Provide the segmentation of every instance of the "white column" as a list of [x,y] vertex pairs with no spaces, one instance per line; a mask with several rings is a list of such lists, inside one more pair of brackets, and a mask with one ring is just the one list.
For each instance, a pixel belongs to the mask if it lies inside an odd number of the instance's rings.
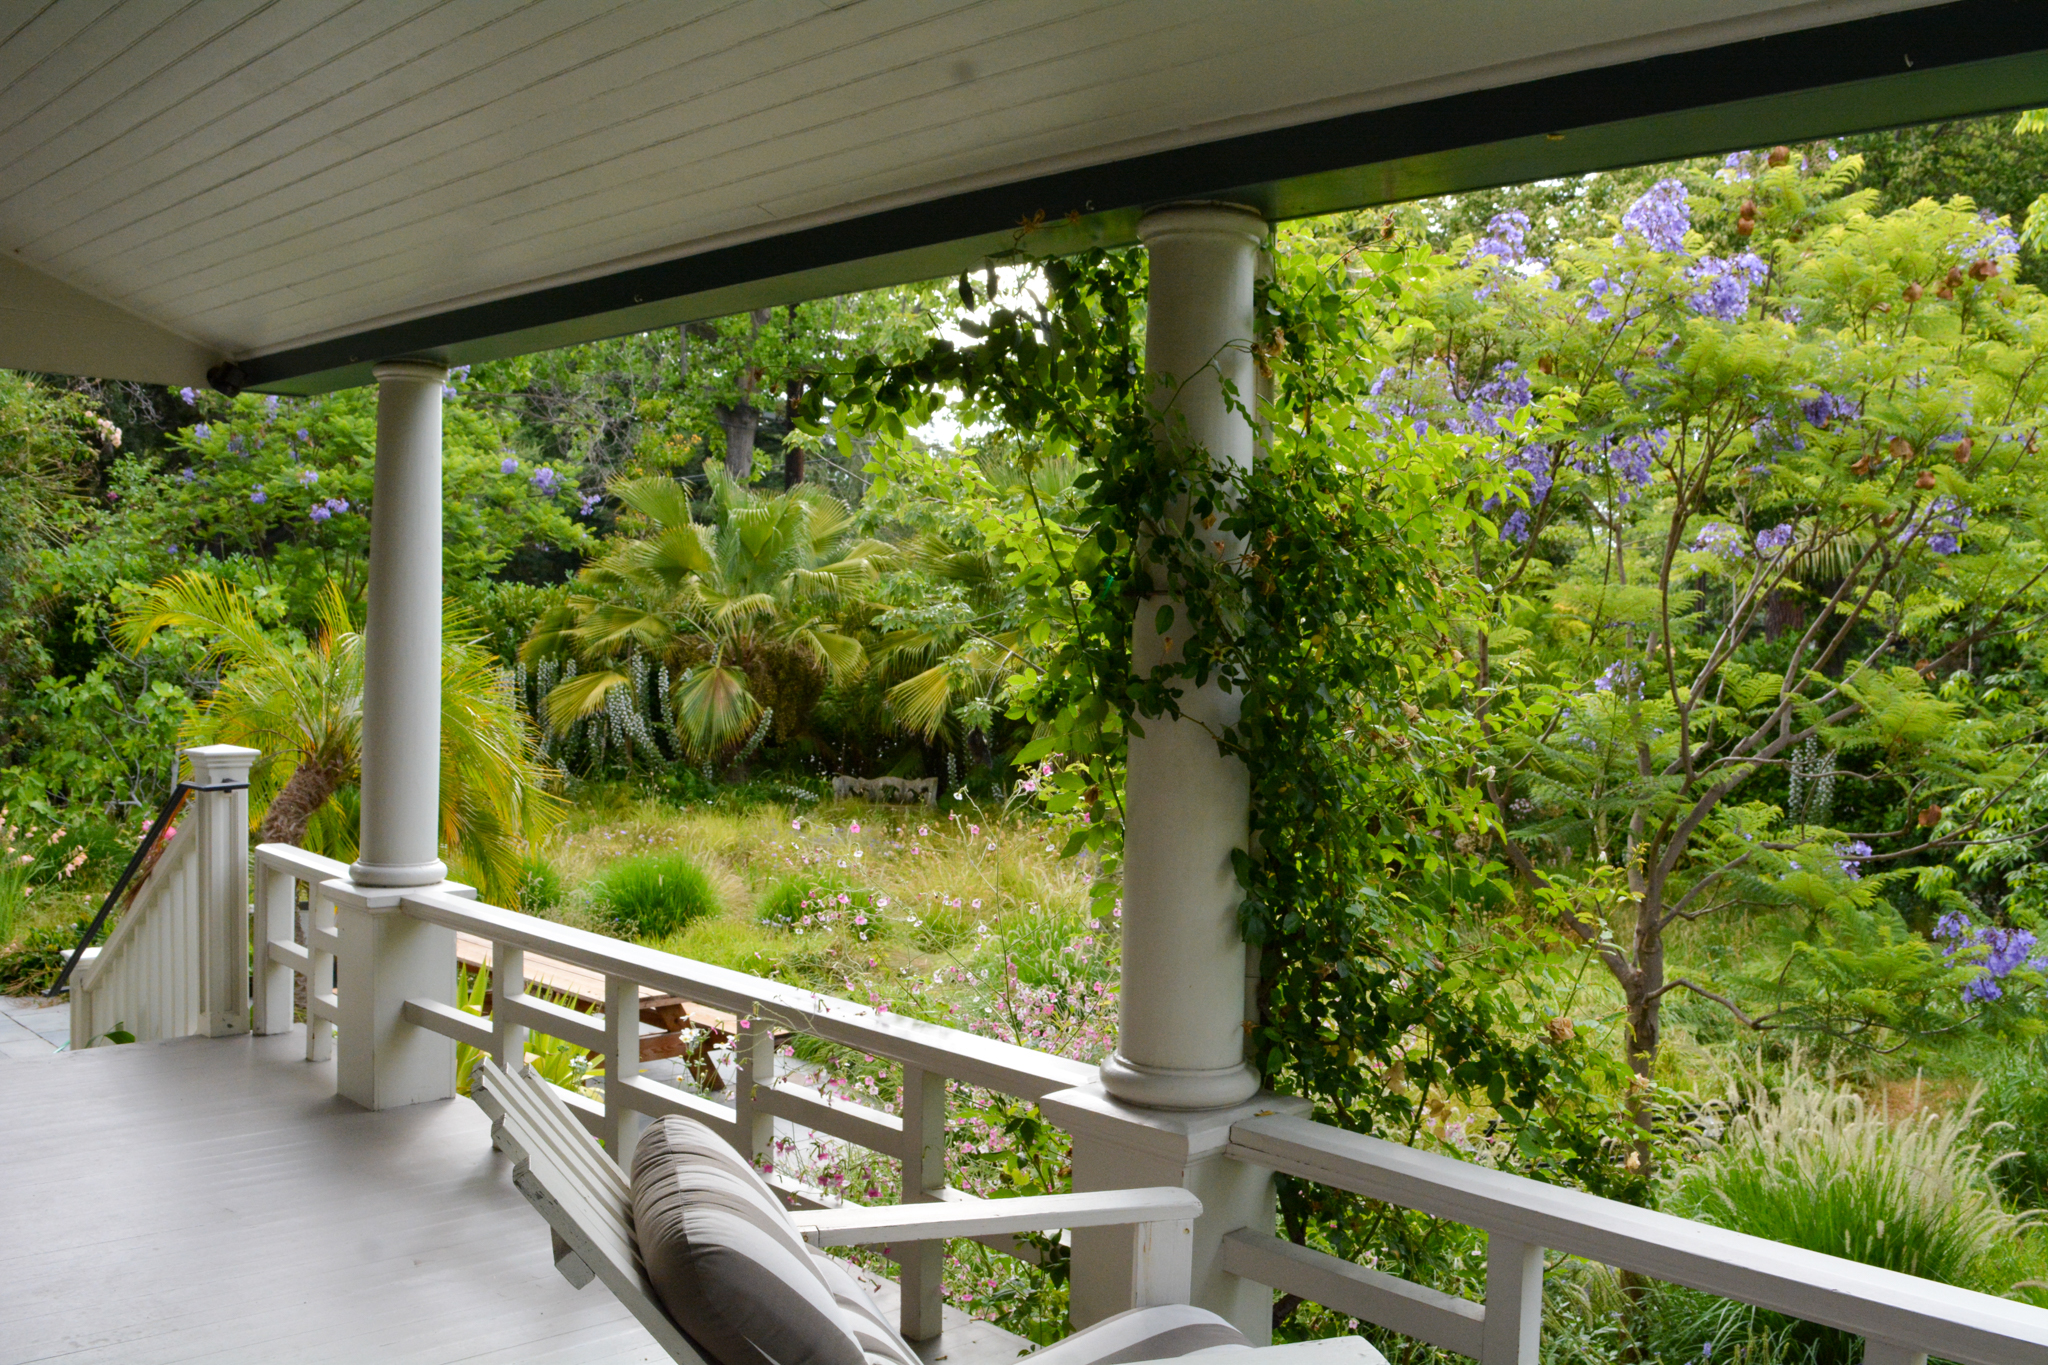
[[[1230,855],[1248,842],[1248,776],[1241,762],[1220,755],[1211,731],[1235,722],[1238,698],[1213,686],[1183,692],[1184,719],[1140,718],[1144,734],[1130,739],[1127,775],[1121,1009],[1118,1049],[1102,1068],[1102,1084],[1114,1099],[1153,1109],[1202,1110],[1238,1105],[1258,1090],[1257,1072],[1244,1060],[1245,949],[1235,915],[1241,897]],[[1225,401],[1226,381],[1245,408],[1254,402],[1253,286],[1266,225],[1256,213],[1234,205],[1171,206],[1148,214],[1137,230],[1150,255],[1146,359],[1165,413],[1159,439],[1204,448],[1214,461],[1247,467],[1253,456],[1253,427]],[[1133,636],[1133,666],[1143,674],[1185,638],[1185,610],[1158,595],[1140,600]],[[1173,605],[1175,619],[1163,640],[1155,623],[1162,605]]]
[[198,875],[202,962],[201,1005],[207,1037],[225,1037],[250,1031],[250,837],[247,783],[251,766],[261,753],[255,749],[223,744],[184,749],[194,785],[201,788],[237,787],[233,790],[198,791],[192,794],[193,818],[198,821]]
[[447,368],[437,363],[407,360],[381,363],[375,367],[379,388],[362,712],[359,860],[350,869],[351,880],[360,887],[415,887],[442,882],[447,870],[438,857],[442,571],[441,396]]

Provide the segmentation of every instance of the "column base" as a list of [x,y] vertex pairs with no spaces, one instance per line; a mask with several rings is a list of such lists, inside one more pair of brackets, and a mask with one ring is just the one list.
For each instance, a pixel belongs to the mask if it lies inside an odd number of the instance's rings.
[[[1220,1261],[1221,1239],[1241,1227],[1268,1232],[1275,1228],[1273,1172],[1228,1157],[1230,1127],[1242,1119],[1276,1113],[1307,1114],[1311,1104],[1299,1098],[1259,1092],[1244,1103],[1198,1112],[1142,1109],[1109,1096],[1098,1084],[1048,1094],[1038,1102],[1044,1116],[1073,1136],[1073,1187],[1077,1192],[1174,1185],[1194,1191],[1204,1204],[1194,1226],[1192,1301],[1228,1319],[1257,1346],[1271,1340],[1273,1290],[1226,1272]],[[1071,1317],[1076,1327],[1086,1326],[1123,1310],[1131,1297],[1129,1235],[1126,1229],[1076,1229],[1072,1234]]]
[[421,864],[387,865],[358,862],[349,867],[349,880],[356,886],[362,888],[411,888],[436,885],[447,880],[447,867],[440,859]]
[[1195,1070],[1157,1067],[1131,1061],[1118,1052],[1100,1065],[1100,1078],[1105,1092],[1119,1102],[1144,1108],[1177,1111],[1213,1110],[1240,1105],[1260,1091],[1260,1077],[1248,1062],[1225,1068]]

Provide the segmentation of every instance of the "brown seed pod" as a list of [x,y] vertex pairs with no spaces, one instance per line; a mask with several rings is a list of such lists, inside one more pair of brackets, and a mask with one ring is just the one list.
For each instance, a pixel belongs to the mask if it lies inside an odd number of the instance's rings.
[[1966,464],[1971,458],[1973,451],[1973,441],[1967,436],[1958,441],[1954,449],[1954,458],[1958,464]]
[[1748,237],[1754,233],[1756,225],[1754,220],[1746,217],[1738,219],[1736,230],[1739,236]]
[[1544,355],[1539,357],[1538,364],[1539,372],[1547,375],[1554,374],[1556,369],[1556,362],[1553,356]]
[[1945,301],[1954,299],[1954,291],[1952,287],[1944,283],[1941,287],[1936,290],[1936,297]]
[[1888,442],[1888,449],[1891,456],[1902,461],[1911,460],[1914,456],[1914,449],[1909,439],[1903,436],[1895,436]]
[[1909,282],[1902,291],[1903,297],[1910,303],[1917,302],[1923,296],[1924,292],[1922,285],[1917,282]]
[[1951,266],[1945,277],[1945,283],[1949,288],[1959,287],[1964,281],[1964,272],[1960,266]]
[[1895,511],[1889,513],[1878,519],[1876,524],[1881,528],[1887,528],[1893,524],[1898,519],[1899,513]]
[[[1918,813],[1917,820],[1918,825],[1923,828],[1932,828],[1939,823],[1944,813],[1943,808],[1938,804],[1931,804]],[[1927,667],[1930,672],[1932,668],[1931,661]]]
[[1921,472],[1916,479],[1916,487],[1923,490],[1929,490],[1936,487],[1937,482],[1935,474],[1931,470]]
[[1867,453],[1850,465],[1851,472],[1860,477],[1867,476],[1875,466],[1875,455]]
[[1979,260],[1972,263],[1968,270],[1969,276],[1976,280],[1983,281],[1991,277],[1995,272],[1995,264],[1988,260]]
[[1773,167],[1779,167],[1788,164],[1791,158],[1791,152],[1788,146],[1779,145],[1772,148],[1768,156],[1768,164]]

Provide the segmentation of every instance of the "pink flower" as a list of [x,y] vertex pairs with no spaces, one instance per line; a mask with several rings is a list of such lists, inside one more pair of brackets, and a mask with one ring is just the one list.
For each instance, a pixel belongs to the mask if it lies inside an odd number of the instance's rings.
[[855,820],[850,824],[850,832],[854,834],[862,833],[859,821]]

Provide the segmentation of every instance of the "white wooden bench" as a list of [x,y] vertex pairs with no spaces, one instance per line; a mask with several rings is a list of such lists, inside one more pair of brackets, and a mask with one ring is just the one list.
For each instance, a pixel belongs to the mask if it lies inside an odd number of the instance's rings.
[[[551,1228],[555,1265],[579,1289],[596,1277],[626,1306],[673,1359],[686,1365],[709,1365],[667,1315],[643,1270],[633,1236],[630,1186],[627,1177],[558,1097],[556,1089],[526,1068],[511,1076],[486,1057],[475,1066],[472,1095],[493,1119],[494,1142],[514,1161],[513,1183]],[[1192,1220],[1202,1208],[1195,1195],[1178,1187],[892,1206],[853,1206],[791,1213],[792,1219],[808,1241],[819,1247],[905,1243],[1084,1227],[1132,1226],[1133,1308],[1188,1303],[1191,1276]]]

